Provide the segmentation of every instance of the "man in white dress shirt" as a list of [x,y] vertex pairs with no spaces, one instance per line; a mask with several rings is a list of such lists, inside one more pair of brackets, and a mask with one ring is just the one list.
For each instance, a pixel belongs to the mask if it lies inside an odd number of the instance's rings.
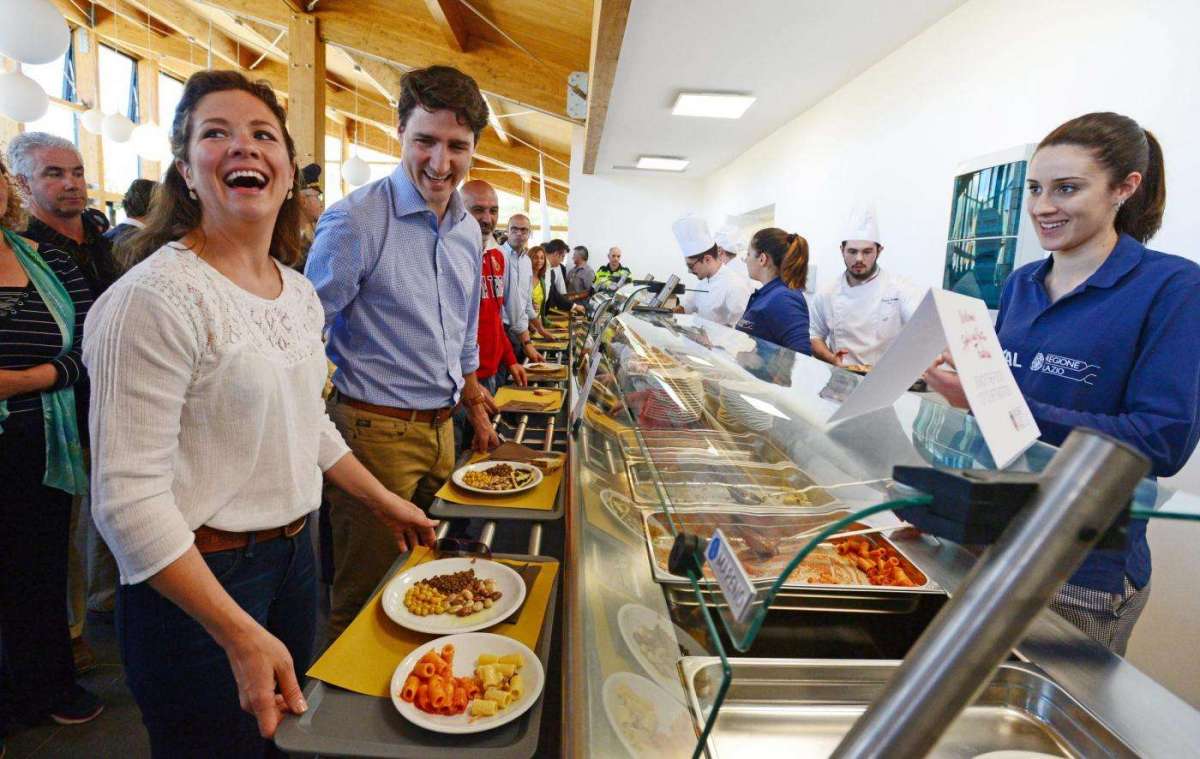
[[700,280],[699,289],[686,292],[682,309],[686,313],[695,313],[702,318],[734,328],[745,310],[752,289],[747,278],[740,277],[737,273],[724,266],[716,243],[703,219],[688,215],[673,223],[673,231],[685,259],[688,270]]
[[853,365],[870,366],[875,365],[916,310],[924,293],[906,278],[881,269],[877,263],[883,249],[874,214],[867,211],[851,222],[844,234],[841,250],[846,269],[844,275],[820,291],[810,302],[810,336],[814,356],[834,365],[848,366]]

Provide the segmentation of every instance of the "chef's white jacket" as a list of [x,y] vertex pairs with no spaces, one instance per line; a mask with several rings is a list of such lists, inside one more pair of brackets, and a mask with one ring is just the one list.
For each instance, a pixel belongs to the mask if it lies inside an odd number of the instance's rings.
[[876,364],[907,322],[911,319],[925,292],[903,277],[881,269],[870,282],[851,287],[844,273],[810,299],[810,336],[823,340],[833,353],[846,349],[848,353],[842,360],[843,364]]
[[731,327],[735,327],[746,308],[749,297],[753,289],[748,278],[741,276],[727,266],[722,266],[714,275],[705,280],[700,280],[698,290],[686,292],[683,306],[685,313],[694,313],[702,318]]

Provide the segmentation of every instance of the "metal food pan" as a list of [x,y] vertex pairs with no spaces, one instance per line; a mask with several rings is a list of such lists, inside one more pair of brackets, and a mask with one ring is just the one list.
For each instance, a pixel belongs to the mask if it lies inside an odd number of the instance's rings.
[[[744,658],[731,660],[732,681],[708,744],[708,756],[724,758],[775,756],[829,756],[867,706],[879,696],[900,661],[848,661]],[[1004,750],[1029,751],[1068,757],[1137,757],[1132,749],[1037,667],[1023,663],[1004,663],[977,699],[958,716],[928,756],[937,759],[970,759],[984,753]],[[711,657],[682,657],[679,666],[698,733],[707,717],[721,677],[721,660]]]
[[651,459],[656,461],[673,457],[703,456],[710,460],[714,454],[732,460],[747,460],[768,463],[790,462],[790,460],[777,446],[764,436],[746,433],[731,433],[723,430],[709,429],[649,429],[631,430],[621,433],[619,440],[625,454],[632,458],[644,458],[643,440]]
[[[877,534],[863,536],[878,546],[887,546],[896,552],[909,574],[919,574],[922,584],[910,587],[839,584],[784,583],[772,604],[771,609],[861,611],[887,613],[903,613],[914,609],[920,594],[944,594],[942,588],[898,546]],[[707,538],[719,526],[733,543],[751,535],[762,542],[817,528],[838,518],[842,513],[820,515],[784,514],[765,510],[729,512],[712,508],[694,509],[677,509],[669,515],[675,526]],[[666,570],[665,538],[672,533],[665,521],[669,516],[660,511],[643,512],[643,537],[655,581],[667,587],[669,595],[681,605],[697,605],[689,580]],[[715,581],[705,577],[699,582],[706,602],[719,607],[724,603]],[[778,575],[769,571],[756,573],[753,561],[745,561],[749,577],[760,587],[768,585]],[[787,542],[787,547],[771,560],[772,564],[784,562],[804,545],[803,539]]]
[[765,464],[747,461],[731,462],[696,458],[671,462],[626,461],[630,483],[635,499],[642,503],[656,504],[661,502],[660,485],[666,489],[671,502],[680,505],[691,505],[705,503],[722,503],[745,506],[777,506],[802,510],[828,509],[835,504],[835,499],[826,491],[817,487],[813,479],[792,463]]

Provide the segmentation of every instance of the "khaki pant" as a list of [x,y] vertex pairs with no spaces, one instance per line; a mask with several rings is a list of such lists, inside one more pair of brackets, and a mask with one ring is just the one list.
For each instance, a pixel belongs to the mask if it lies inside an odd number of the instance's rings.
[[[343,403],[329,403],[329,413],[356,457],[389,490],[427,510],[436,492],[450,476],[454,465],[454,439],[452,423],[448,420],[436,427],[426,422],[408,422],[357,409]],[[355,617],[399,554],[393,535],[365,506],[337,488],[329,487],[334,566],[328,641],[334,641]]]

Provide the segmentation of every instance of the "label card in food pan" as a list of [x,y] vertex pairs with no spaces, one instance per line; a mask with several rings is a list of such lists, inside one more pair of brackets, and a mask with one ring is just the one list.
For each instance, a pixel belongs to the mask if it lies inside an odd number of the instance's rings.
[[744,622],[752,605],[755,594],[755,589],[746,571],[726,539],[719,527],[714,532],[705,551],[706,560],[712,568],[733,617],[739,623]]

